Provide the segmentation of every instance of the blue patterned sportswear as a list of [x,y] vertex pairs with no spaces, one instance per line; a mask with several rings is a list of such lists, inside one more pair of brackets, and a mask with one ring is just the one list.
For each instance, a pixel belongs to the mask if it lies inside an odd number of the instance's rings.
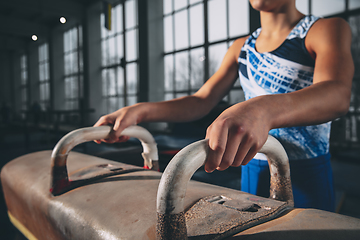
[[[313,75],[315,62],[308,52],[305,46],[305,38],[310,28],[319,18],[314,16],[309,15],[300,20],[298,24],[294,27],[285,40],[278,48],[270,52],[260,53],[255,49],[255,42],[261,31],[261,27],[252,33],[245,43],[238,58],[240,82],[244,91],[246,101],[247,99],[263,95],[287,93],[296,91],[312,85],[313,81]],[[283,145],[288,155],[290,160],[307,159],[317,157],[328,153],[331,122],[318,125],[306,126],[272,129],[269,133],[280,141]]]

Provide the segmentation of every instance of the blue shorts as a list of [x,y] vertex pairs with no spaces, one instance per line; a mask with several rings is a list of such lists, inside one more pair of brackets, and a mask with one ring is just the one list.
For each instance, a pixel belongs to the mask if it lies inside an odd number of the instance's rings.
[[[294,205],[298,208],[314,208],[329,211],[335,211],[335,196],[334,191],[332,170],[330,160],[330,153],[316,158],[290,161],[290,170],[294,199]],[[242,166],[241,181],[241,190],[258,196],[269,197],[270,175],[268,164],[266,160],[261,160],[253,159],[247,165]]]

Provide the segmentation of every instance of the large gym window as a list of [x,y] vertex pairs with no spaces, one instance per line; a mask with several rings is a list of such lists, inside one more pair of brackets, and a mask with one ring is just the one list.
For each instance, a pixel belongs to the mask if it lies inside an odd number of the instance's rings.
[[[171,99],[192,94],[196,92],[203,84],[207,79],[217,71],[228,48],[235,39],[249,34],[249,2],[246,0],[185,0],[178,1],[172,0],[164,0],[164,51],[165,73],[165,100]],[[243,93],[238,79],[229,94],[224,100],[232,104],[243,100]]]
[[83,96],[83,67],[82,44],[82,28],[80,25],[69,30],[64,33],[64,70],[65,92],[65,110],[71,110],[80,109],[80,101]]
[[137,0],[126,0],[111,9],[111,25],[110,29],[105,28],[105,15],[101,14],[102,59],[102,96],[106,99],[107,112],[112,112],[120,108],[137,103],[138,87],[138,28],[137,5]]

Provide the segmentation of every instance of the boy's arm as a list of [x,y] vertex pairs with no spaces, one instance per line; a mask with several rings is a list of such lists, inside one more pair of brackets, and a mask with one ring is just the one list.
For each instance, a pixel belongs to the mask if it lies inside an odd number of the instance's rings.
[[269,130],[275,128],[318,124],[326,122],[345,114],[348,110],[351,92],[351,85],[354,69],[350,48],[351,44],[351,32],[347,23],[341,19],[335,18],[333,19],[322,19],[315,23],[309,31],[305,41],[306,46],[311,55],[315,58],[313,85],[301,90],[292,93],[260,96],[235,105],[223,112],[208,129],[207,134],[211,150],[205,168],[209,172],[216,169],[223,170],[230,166],[237,166],[248,163],[265,143]]
[[[208,114],[211,110],[227,93],[232,87],[237,76],[238,66],[237,61],[241,48],[245,41],[245,37],[244,38],[236,40],[228,50],[218,71],[193,95],[167,101],[159,102],[151,102],[139,103],[132,106],[125,107],[105,116],[101,117],[94,126],[106,125],[110,124],[113,125],[114,132],[111,137],[111,139],[103,139],[102,141],[111,143],[124,140],[123,138],[119,139],[120,134],[126,127],[137,124],[141,122],[154,122],[158,121],[171,122],[183,122],[196,120]],[[99,143],[101,141],[95,141]]]

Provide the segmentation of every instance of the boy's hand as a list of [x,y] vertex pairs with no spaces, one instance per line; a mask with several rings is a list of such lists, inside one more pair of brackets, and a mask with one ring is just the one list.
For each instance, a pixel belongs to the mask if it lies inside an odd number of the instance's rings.
[[266,141],[270,129],[269,122],[261,108],[245,102],[234,105],[226,110],[211,124],[207,130],[206,138],[209,140],[210,151],[205,165],[205,169],[207,172],[211,172],[215,170],[224,170],[231,166],[237,167],[241,165],[246,165],[255,155],[259,151]]
[[105,143],[125,142],[130,138],[127,136],[120,136],[122,131],[129,126],[136,125],[141,122],[141,112],[139,109],[139,104],[131,106],[122,108],[110,114],[105,115],[100,118],[94,125],[94,127],[105,125],[113,125],[113,130],[110,134],[109,138],[107,139],[95,140],[96,143],[107,142]]

